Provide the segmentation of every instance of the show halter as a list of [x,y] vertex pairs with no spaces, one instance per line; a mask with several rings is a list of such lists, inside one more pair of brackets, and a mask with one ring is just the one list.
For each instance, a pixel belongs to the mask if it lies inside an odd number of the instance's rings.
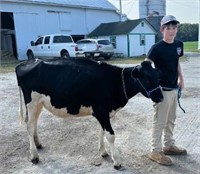
[[[136,79],[139,83],[140,85],[146,93],[149,98],[151,94],[151,93],[160,88],[170,90],[178,90],[178,95],[177,99],[179,108],[185,113],[186,113],[184,109],[183,108],[180,103],[181,93],[181,89],[180,87],[176,88],[171,88],[159,86],[149,91],[148,92],[142,84],[141,82],[137,77]],[[122,81],[124,95],[127,100],[129,100],[126,90],[126,87],[124,79],[124,69],[126,68],[123,68],[121,73]],[[135,79],[134,77],[131,78]],[[132,70],[133,71],[135,68]],[[132,73],[131,74],[132,76]]]
[[121,74],[122,79],[123,91],[126,99],[129,100],[128,96],[127,95],[125,83],[124,78],[124,69],[126,68],[123,68]]
[[137,77],[137,80],[146,93],[149,99],[151,95],[151,93],[160,88],[160,86],[157,87],[152,90],[149,91],[148,92],[142,84],[141,82]]
[[[151,93],[156,90],[160,88],[160,86],[157,87],[149,91],[148,92],[142,84],[141,81],[137,78],[132,77],[132,78],[137,80],[138,81],[140,85],[146,93],[149,99],[150,98]],[[129,99],[127,94],[126,89],[124,78],[124,69],[126,68],[123,68],[121,73],[122,79],[123,89],[125,97],[127,100]],[[131,71],[132,72],[134,69]]]

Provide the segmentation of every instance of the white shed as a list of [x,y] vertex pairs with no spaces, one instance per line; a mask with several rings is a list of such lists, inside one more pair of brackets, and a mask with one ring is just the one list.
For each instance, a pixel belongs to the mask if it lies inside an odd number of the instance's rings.
[[39,0],[1,0],[0,8],[2,25],[1,28],[1,50],[7,50],[13,52],[18,59],[21,60],[27,59],[26,54],[26,50],[31,40],[36,40],[38,36],[46,34],[59,33],[67,34],[71,34],[75,41],[85,37],[89,33],[96,28],[99,24],[107,22],[120,21],[120,15],[115,7],[106,0]]
[[94,30],[87,36],[90,37],[109,39],[113,44],[115,49],[115,53],[124,55],[130,57],[145,55],[146,55],[151,47],[155,42],[157,32],[156,31],[152,25],[145,19],[139,19],[135,20],[129,20],[121,22],[102,23]]

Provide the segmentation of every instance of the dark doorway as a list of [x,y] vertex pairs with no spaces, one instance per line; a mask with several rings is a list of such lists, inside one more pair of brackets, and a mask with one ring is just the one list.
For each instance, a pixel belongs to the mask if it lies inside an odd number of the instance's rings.
[[72,37],[75,43],[79,40],[84,38],[84,35],[72,35]]
[[9,12],[0,12],[1,20],[1,30],[0,28],[1,34],[1,50],[4,51],[9,52],[7,53],[13,54],[14,57],[17,58],[17,50],[16,46],[15,29],[14,22],[13,13]]

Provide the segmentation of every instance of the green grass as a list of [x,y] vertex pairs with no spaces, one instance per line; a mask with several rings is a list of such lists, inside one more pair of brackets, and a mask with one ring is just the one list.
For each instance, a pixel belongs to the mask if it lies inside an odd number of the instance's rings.
[[15,62],[8,62],[4,63],[6,62],[1,62],[0,67],[0,73],[5,73],[14,72],[15,70],[16,65],[20,63],[17,61]]
[[198,49],[198,41],[194,41],[192,42],[184,42],[184,51],[187,52],[200,52]]
[[[121,58],[113,58],[109,60],[99,59],[100,61],[104,61],[110,64],[138,64],[144,60],[145,59],[144,55],[143,57],[135,57],[129,58],[125,57]],[[1,60],[0,63],[0,73],[3,73],[14,72],[16,65],[20,63],[20,61],[6,61]],[[200,52],[200,50],[198,50],[198,41],[195,41],[191,42],[184,42],[184,51],[187,52]],[[181,61],[185,61],[186,59],[184,56],[182,59],[181,57]]]
[[[125,58],[111,58],[110,60],[98,59],[96,60],[98,61],[107,62],[105,63],[114,64],[138,64],[144,60],[146,58],[144,57],[135,57],[129,58],[123,57]],[[8,61],[1,61],[0,68],[0,73],[6,73],[13,72],[15,71],[15,67],[21,62],[19,61],[10,62]]]
[[[142,56],[140,57],[133,57],[129,58],[125,57],[121,58],[111,58],[110,60],[98,59],[96,60],[98,61],[107,62],[105,63],[112,64],[139,64],[147,57]],[[9,61],[7,62],[1,62],[0,67],[0,73],[6,73],[13,72],[15,71],[15,67],[21,62],[19,61],[9,62]],[[181,60],[182,61],[186,61],[187,59],[186,57],[182,57]]]

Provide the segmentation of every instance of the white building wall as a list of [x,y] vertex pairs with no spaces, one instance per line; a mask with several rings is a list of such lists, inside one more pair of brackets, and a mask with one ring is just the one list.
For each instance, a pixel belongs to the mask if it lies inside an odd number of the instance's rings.
[[[93,31],[96,27],[102,23],[116,22],[120,20],[120,18],[119,14],[116,14],[110,11],[98,11],[98,12],[94,10],[87,10],[86,14],[86,18],[83,20],[88,22],[85,24],[87,29],[87,33],[85,34],[87,34]],[[77,23],[79,21],[78,19]],[[80,27],[82,27],[81,25]]]
[[142,50],[141,50],[142,48],[140,46],[140,35],[138,34],[134,34],[136,35],[129,35],[129,40],[130,46],[129,44],[130,49],[128,50],[130,50],[129,55],[130,57],[142,55]]
[[141,25],[142,22],[141,22],[134,28],[135,29],[130,32],[131,33],[149,33],[156,34],[153,32],[153,28],[149,27],[151,26],[145,22],[144,21],[144,26]]
[[[129,36],[130,44],[130,52],[129,57],[136,56],[147,54],[152,45],[155,44],[155,33],[153,32],[151,27],[145,22],[144,21],[144,26],[141,25],[141,23],[136,26],[133,31],[131,31]],[[145,45],[140,45],[140,35],[145,35]]]
[[152,46],[153,45],[154,45],[156,40],[156,36],[154,35],[148,35],[146,41],[144,53],[147,54]]
[[[118,54],[123,54],[124,56],[128,56],[128,52],[127,39],[127,35],[119,35],[115,36],[111,36],[112,37],[116,37],[116,48],[114,50],[115,53]],[[96,38],[100,39],[105,39],[110,40],[110,36],[109,36],[100,36]]]
[[138,35],[131,35],[129,36],[130,44],[130,52],[129,56],[131,57],[136,56],[147,55],[147,54],[151,47],[155,42],[155,35],[151,35],[147,34],[145,36],[145,45],[140,45],[140,34],[136,34]]
[[103,10],[86,9],[82,8],[78,9],[79,8],[71,8],[60,6],[62,7],[43,5],[31,4],[7,2],[1,2],[0,12],[13,12],[15,29],[16,41],[17,45],[18,59],[21,60],[26,59],[26,50],[29,45],[31,40],[36,40],[39,35],[57,33],[65,33],[73,35],[85,35],[93,30],[101,23],[111,22],[115,21],[119,21],[119,15],[113,11]]
[[127,35],[120,35],[116,37],[116,53],[122,54],[121,53],[125,56],[128,56],[128,46],[127,42],[128,44]]
[[[131,56],[129,57],[140,56],[146,54],[147,54],[152,45],[155,44],[155,34],[150,26],[145,22],[144,21],[144,26],[142,27],[141,23],[136,26],[133,31],[130,32],[129,35],[117,35],[116,38],[116,46],[115,53],[123,54],[125,56]],[[143,34],[145,35],[145,45],[140,45],[140,35]],[[105,39],[106,39],[110,40],[110,36],[101,36],[96,38]],[[129,42],[128,40],[129,38]],[[129,49],[128,47],[129,45]]]

